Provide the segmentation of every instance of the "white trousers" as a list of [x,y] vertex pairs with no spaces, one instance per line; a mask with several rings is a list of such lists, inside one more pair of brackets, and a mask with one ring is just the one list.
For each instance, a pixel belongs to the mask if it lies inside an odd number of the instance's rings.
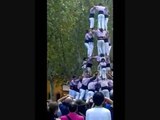
[[103,79],[104,77],[106,79],[107,78],[106,73],[107,73],[107,69],[106,68],[102,68],[100,69],[100,73]]
[[75,91],[71,89],[69,89],[69,95],[73,97],[74,99],[76,95],[76,91]]
[[90,28],[94,28],[94,18],[89,18]]
[[110,51],[112,46],[109,46],[109,54],[110,56]]
[[94,46],[93,42],[89,42],[89,57],[91,57],[93,53]]
[[105,53],[108,57],[109,55],[109,43],[107,42],[103,43],[105,44]]
[[112,68],[108,67],[106,69],[106,73],[108,73],[111,69]]
[[110,19],[106,18],[105,19],[105,24],[104,22],[105,28],[107,31],[108,29],[108,20]]
[[90,102],[89,101],[89,98],[92,97],[93,97],[94,93],[93,91],[88,91],[87,94],[86,99],[86,103]]
[[87,49],[87,55],[89,58],[90,52],[89,43],[84,43]]
[[101,53],[102,55],[102,53],[105,54],[105,47],[104,40],[97,40],[97,47],[99,57]]
[[76,91],[75,99],[78,100],[79,98],[80,93]]
[[101,91],[103,93],[104,97],[110,98],[110,95],[109,90],[105,89]]
[[80,93],[79,98],[81,100],[83,100],[85,96],[86,90],[82,89],[80,89]]
[[86,100],[87,96],[88,90],[85,90],[84,100]]
[[105,28],[105,24],[104,26],[105,21],[105,17],[104,14],[98,14],[98,29],[102,28],[104,31]]
[[87,56],[90,57],[92,56],[93,50],[94,47],[93,42],[88,42],[90,43],[84,43],[87,49]]
[[87,71],[91,76],[92,72],[90,67],[87,67]]
[[110,96],[113,96],[113,88],[110,92]]

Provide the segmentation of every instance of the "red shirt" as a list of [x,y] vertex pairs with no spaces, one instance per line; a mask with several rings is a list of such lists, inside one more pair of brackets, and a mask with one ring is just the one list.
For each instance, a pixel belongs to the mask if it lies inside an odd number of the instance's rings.
[[[84,117],[79,115],[78,114],[74,112],[70,112],[68,115],[71,119],[72,120],[84,120]],[[61,116],[61,120],[67,120],[69,119],[65,116]]]

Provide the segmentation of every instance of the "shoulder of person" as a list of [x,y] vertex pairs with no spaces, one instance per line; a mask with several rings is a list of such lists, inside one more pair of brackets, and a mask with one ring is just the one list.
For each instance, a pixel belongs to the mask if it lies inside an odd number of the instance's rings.
[[92,112],[94,109],[95,108],[91,108],[87,110],[86,113]]
[[62,106],[62,102],[59,101],[58,103],[59,107]]
[[106,108],[104,108],[104,111],[108,113],[110,113],[110,111]]
[[61,116],[60,119],[63,120],[67,120],[66,116]]
[[85,118],[81,115],[79,115],[77,114],[78,117],[82,119]]

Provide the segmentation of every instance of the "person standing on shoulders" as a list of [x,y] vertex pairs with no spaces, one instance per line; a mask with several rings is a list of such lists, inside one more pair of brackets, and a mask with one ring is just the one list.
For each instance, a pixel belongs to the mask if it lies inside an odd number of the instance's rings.
[[105,23],[104,24],[106,32],[108,29],[108,25],[109,15],[109,11],[107,7],[106,7],[104,11],[105,19]]
[[90,51],[89,54],[89,58],[91,58],[93,53],[94,46],[94,42],[93,41],[94,37],[92,31],[90,31],[89,34],[89,44],[88,42]]
[[105,48],[105,55],[108,56],[109,56],[109,32],[104,30],[105,34],[104,40]]
[[87,57],[90,57],[90,50],[89,41],[90,39],[89,30],[86,30],[85,37],[85,39],[84,44],[87,49]]
[[104,26],[105,20],[105,15],[104,14],[106,9],[100,2],[99,5],[95,6],[94,6],[98,12],[98,29],[102,28],[104,31],[105,28],[105,24]]
[[96,9],[94,6],[90,9],[89,21],[90,25],[90,29],[93,29],[94,27],[94,17]]
[[92,31],[94,32],[96,37],[97,37],[97,46],[98,56],[100,56],[100,54],[105,54],[105,46],[104,39],[106,35],[106,32],[101,28],[102,29],[94,30]]

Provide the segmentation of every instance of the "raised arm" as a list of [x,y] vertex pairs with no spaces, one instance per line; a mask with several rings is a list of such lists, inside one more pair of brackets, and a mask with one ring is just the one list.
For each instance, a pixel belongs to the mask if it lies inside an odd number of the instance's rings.
[[97,74],[96,72],[94,76],[90,78],[89,82],[90,82],[96,79],[97,77],[98,72]]
[[111,104],[112,106],[113,102],[111,99],[110,99],[105,97],[106,102]]
[[70,96],[68,95],[65,96],[59,99],[58,99],[57,103],[58,101],[58,105],[60,103],[68,97]]

